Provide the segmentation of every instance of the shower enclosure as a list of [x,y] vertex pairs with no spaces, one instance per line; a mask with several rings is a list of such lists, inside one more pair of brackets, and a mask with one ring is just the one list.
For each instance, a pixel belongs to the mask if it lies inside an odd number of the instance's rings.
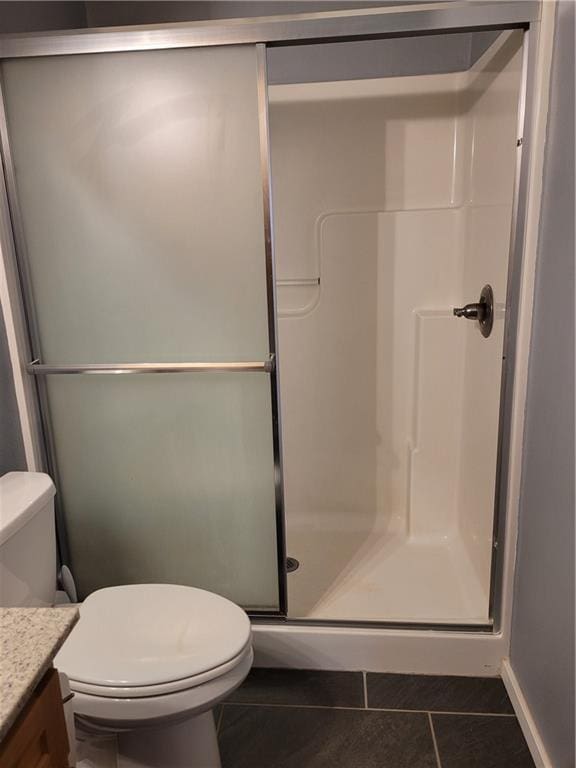
[[[105,585],[156,581],[196,585],[226,595],[266,621],[388,624],[491,631],[498,609],[507,454],[521,250],[518,190],[527,66],[525,29],[538,15],[537,3],[481,2],[388,8],[0,39],[2,107],[0,126],[7,197],[29,337],[20,339],[20,354],[39,404],[46,468],[57,480],[59,559],[71,568],[81,597]],[[287,574],[286,555],[299,563]]]
[[[522,62],[522,32],[429,36],[424,47],[419,39],[345,43],[271,50],[269,99],[278,301],[279,355],[284,456],[284,480],[288,552],[301,566],[288,576],[289,616],[323,619],[389,620],[483,624],[490,621],[490,585],[504,328]],[[453,315],[453,308],[477,300],[484,285],[491,285],[494,301],[490,336],[483,336],[479,322],[466,322]],[[460,70],[431,74],[439,64]]]

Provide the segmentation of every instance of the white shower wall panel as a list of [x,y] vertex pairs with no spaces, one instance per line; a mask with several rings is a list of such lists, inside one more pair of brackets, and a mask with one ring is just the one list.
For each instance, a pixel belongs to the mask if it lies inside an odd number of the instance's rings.
[[458,75],[429,76],[273,86],[269,89],[274,208],[283,213],[275,219],[275,253],[278,279],[301,279],[317,277],[319,265],[319,226],[326,213],[395,210],[449,206],[454,198],[455,180],[454,156]]
[[376,386],[378,406],[378,486],[380,490],[379,523],[388,508],[404,523],[404,532],[412,537],[435,535],[447,536],[456,529],[454,484],[450,474],[458,461],[454,404],[461,392],[461,356],[459,346],[462,331],[450,316],[452,305],[460,299],[461,210],[447,208],[434,210],[401,211],[378,214],[379,229],[378,260],[377,345],[372,354],[377,358],[378,378]]
[[[461,288],[462,209],[449,209],[328,215],[320,229],[319,278],[312,301],[308,285],[301,309],[292,298],[284,314],[280,287],[279,337],[288,551],[301,561],[301,569],[290,577],[292,614],[336,618],[340,615],[377,619],[383,610],[388,618],[427,621],[441,614],[442,620],[458,620],[464,615],[482,621],[481,591],[464,578],[456,593],[445,590],[460,575],[455,566],[465,560],[450,542],[458,532],[457,488],[465,327],[450,314]],[[390,584],[397,579],[404,587],[390,595]],[[375,601],[376,584],[385,586]]]
[[[368,532],[375,526],[377,510],[377,389],[375,348],[377,344],[377,217],[373,213],[329,218],[323,228],[323,243],[321,261],[321,284],[316,287],[312,307],[279,319],[279,345],[281,349],[281,390],[282,394],[285,502],[289,517],[288,536],[293,524],[326,532]],[[280,312],[283,291],[280,287]]]
[[[287,314],[282,314],[283,287],[280,291],[280,334],[286,505],[292,512],[289,521],[330,530],[396,530],[413,535],[446,534],[456,527],[453,467],[458,458],[454,418],[450,419],[455,394],[461,391],[461,356],[452,346],[461,343],[463,328],[452,320],[449,310],[459,291],[460,209],[377,214],[333,214],[321,223],[320,279],[315,298],[308,302],[308,285],[301,312],[292,301]],[[433,504],[425,475],[430,473],[436,457],[448,466],[449,476],[436,478],[437,504]],[[411,461],[417,464],[412,478],[410,472]],[[411,489],[416,499],[411,507]]]

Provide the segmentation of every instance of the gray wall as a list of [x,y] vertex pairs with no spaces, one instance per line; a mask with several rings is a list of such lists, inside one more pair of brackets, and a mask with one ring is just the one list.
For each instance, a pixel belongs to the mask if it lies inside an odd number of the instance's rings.
[[0,34],[24,32],[30,32],[59,29],[67,29],[80,28],[86,26],[86,11],[84,2],[54,0],[50,2],[38,2],[24,0],[16,2],[0,2]]
[[319,44],[279,46],[270,47],[267,52],[268,78],[270,84],[309,82],[449,73],[468,70],[498,36],[498,32],[476,32],[349,42],[338,42]]
[[553,59],[550,112],[545,159],[543,197],[535,292],[532,345],[530,357],[519,525],[518,553],[513,611],[511,662],[555,768],[574,768],[574,523],[574,266],[574,4],[569,0],[562,0],[558,8]]
[[106,26],[188,21],[197,20],[247,17],[312,12],[327,10],[341,10],[392,4],[389,2],[378,2],[378,0],[208,0],[175,1],[171,0],[150,0],[146,2],[134,2],[130,0],[117,0],[113,2],[106,0],[88,0],[86,4],[87,26]]
[[26,469],[26,464],[15,395],[11,365],[9,357],[5,327],[3,314],[0,308],[0,476],[10,471]]
[[346,9],[392,4],[375,0],[184,0],[111,0],[82,2],[78,0],[10,0],[0,2],[0,34],[7,33],[79,28],[90,26],[107,26],[186,21],[253,16],[259,16]]

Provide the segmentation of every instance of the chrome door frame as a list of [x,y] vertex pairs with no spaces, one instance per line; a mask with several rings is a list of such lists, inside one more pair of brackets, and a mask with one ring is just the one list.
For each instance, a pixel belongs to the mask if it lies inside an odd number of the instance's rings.
[[[490,613],[494,623],[473,625],[381,621],[377,622],[287,619],[286,557],[278,367],[274,365],[270,373],[273,419],[279,599],[279,611],[251,613],[255,619],[339,626],[365,626],[495,632],[500,628],[510,437],[520,282],[526,212],[527,184],[530,169],[522,150],[528,142],[532,103],[530,86],[534,76],[536,47],[531,23],[540,20],[540,3],[536,0],[446,0],[428,4],[229,20],[107,28],[93,30],[7,35],[0,36],[0,60],[23,57],[54,56],[248,44],[256,45],[258,68],[257,79],[268,301],[268,326],[271,355],[277,355],[276,291],[274,269],[266,60],[266,46],[399,37],[484,30],[525,29],[532,37],[525,36],[525,65],[522,89],[523,130],[520,136],[513,210],[498,442],[498,455],[494,513],[494,532],[490,590]],[[23,305],[28,335],[20,352],[28,358],[21,363],[38,373],[39,336],[32,295],[5,112],[2,84],[0,79],[0,133],[3,173],[0,206],[4,219],[11,222],[12,240],[6,257],[19,277],[19,296],[15,297]],[[33,375],[40,412],[44,462],[58,485],[58,477],[44,375]],[[68,561],[68,553],[62,518],[59,510],[59,549],[61,560]]]
[[527,216],[528,185],[531,173],[530,160],[530,149],[533,139],[532,129],[534,108],[534,95],[532,84],[535,80],[540,26],[532,24],[524,32],[522,78],[520,87],[517,124],[516,162],[510,236],[502,367],[496,473],[494,502],[493,537],[493,549],[490,575],[489,614],[493,621],[495,633],[500,631],[504,618],[502,614],[502,596],[504,585],[505,552],[513,405],[515,389],[515,374],[521,286]]
[[[268,323],[269,351],[275,362],[278,348],[277,315],[277,298],[274,251],[269,128],[268,93],[266,49],[265,44],[259,42],[256,46],[257,60],[257,84],[260,154],[263,208],[267,295],[268,295]],[[281,618],[286,618],[288,611],[288,597],[286,559],[286,529],[284,500],[279,378],[279,366],[274,364],[270,376],[272,412],[272,431],[273,443],[277,554],[279,597],[279,609],[277,613]],[[256,616],[253,611],[250,616]]]

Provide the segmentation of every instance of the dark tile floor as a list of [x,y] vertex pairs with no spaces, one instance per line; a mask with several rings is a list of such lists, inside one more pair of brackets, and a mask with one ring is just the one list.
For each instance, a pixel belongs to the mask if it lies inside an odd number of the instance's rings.
[[535,768],[501,679],[497,679],[272,669],[254,669],[246,681],[216,713],[220,740],[223,768]]

